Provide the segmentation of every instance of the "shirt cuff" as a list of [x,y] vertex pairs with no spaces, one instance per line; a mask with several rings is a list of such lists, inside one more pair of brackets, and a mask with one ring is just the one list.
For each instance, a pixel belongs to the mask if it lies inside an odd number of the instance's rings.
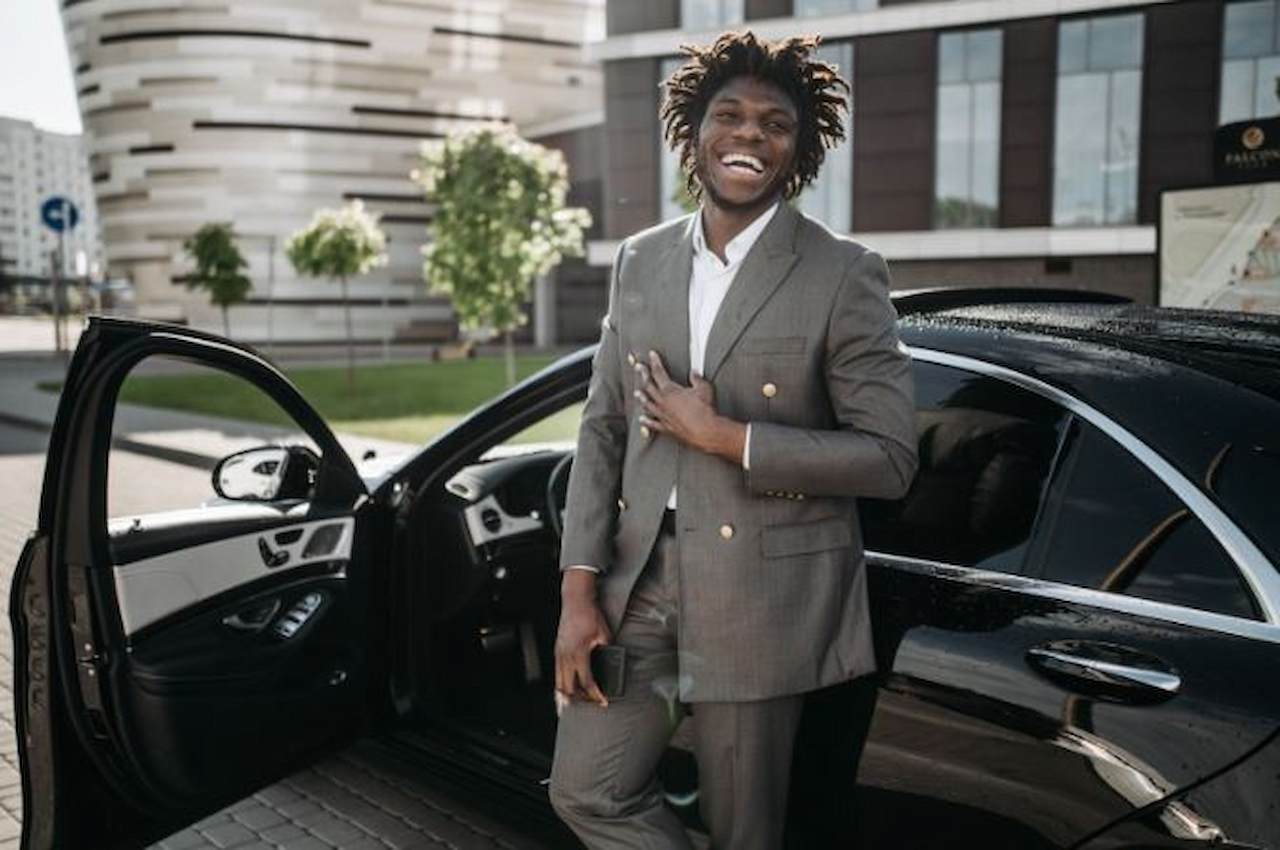
[[565,571],[572,570],[585,570],[596,574],[600,574],[600,570],[597,566],[582,564],[576,564],[574,565],[569,565],[564,568]]
[[751,427],[751,423],[747,423],[742,458],[742,468],[749,471],[750,467],[750,449]]

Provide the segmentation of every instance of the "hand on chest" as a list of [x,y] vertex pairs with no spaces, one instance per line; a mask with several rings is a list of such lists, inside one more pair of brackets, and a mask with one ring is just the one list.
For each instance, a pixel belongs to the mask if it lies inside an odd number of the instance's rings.
[[[691,278],[674,297],[660,297],[659,290],[650,295],[639,289],[622,291],[618,329],[628,367],[652,351],[658,351],[674,381],[688,385],[690,371],[700,371],[714,384],[717,412],[735,419],[807,423],[828,409],[821,356],[826,327],[821,312],[793,293],[785,280],[763,299],[748,290],[755,282],[739,277],[710,275],[701,279]],[[635,381],[633,368],[628,370],[628,383]]]

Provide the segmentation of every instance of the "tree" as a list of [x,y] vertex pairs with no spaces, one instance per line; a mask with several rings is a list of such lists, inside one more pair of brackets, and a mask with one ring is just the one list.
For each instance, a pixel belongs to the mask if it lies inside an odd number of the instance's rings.
[[206,223],[183,242],[184,251],[194,264],[194,270],[181,280],[188,289],[207,289],[210,302],[221,309],[224,335],[229,337],[229,306],[245,301],[251,286],[249,278],[240,272],[248,266],[236,243],[236,238],[232,223]]
[[323,209],[317,211],[309,225],[291,236],[285,246],[286,253],[296,272],[301,275],[338,279],[341,284],[347,342],[348,388],[354,387],[354,343],[348,289],[348,278],[363,274],[386,263],[386,236],[377,224],[379,216],[365,211],[362,202],[355,199],[337,210]]
[[523,310],[534,278],[555,269],[565,255],[582,256],[584,232],[592,222],[586,209],[565,207],[568,184],[567,170],[561,153],[522,139],[508,126],[486,126],[451,134],[445,141],[424,144],[420,167],[412,174],[436,209],[429,227],[430,241],[424,249],[424,276],[431,291],[448,295],[463,329],[485,329],[505,336],[507,384],[515,383],[513,332],[528,320]]

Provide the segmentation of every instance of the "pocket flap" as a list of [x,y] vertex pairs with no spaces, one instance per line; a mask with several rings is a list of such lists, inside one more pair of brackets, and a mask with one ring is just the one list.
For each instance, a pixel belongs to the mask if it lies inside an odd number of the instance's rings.
[[852,545],[852,536],[849,519],[842,517],[829,517],[818,521],[788,525],[771,526],[763,528],[761,538],[762,552],[765,558],[781,557],[848,547]]

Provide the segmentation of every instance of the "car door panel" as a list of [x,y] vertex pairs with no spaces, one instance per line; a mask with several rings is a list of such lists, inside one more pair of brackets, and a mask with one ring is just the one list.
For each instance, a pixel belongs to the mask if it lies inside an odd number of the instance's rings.
[[[326,576],[296,580],[172,624],[134,645],[127,683],[120,689],[121,713],[145,732],[149,745],[138,755],[147,773],[177,797],[208,794],[213,788],[231,794],[239,781],[240,764],[251,757],[256,765],[286,768],[301,750],[295,742],[336,731],[334,706],[341,702],[355,709],[363,685],[357,653],[350,643],[351,625],[340,603],[346,588],[341,577]],[[225,620],[237,612],[265,602],[278,602],[277,613],[260,632],[229,630]],[[300,630],[286,638],[273,628],[297,604],[314,595],[323,598]]]
[[[25,726],[47,734],[19,736],[25,762],[45,758],[54,794],[42,814],[43,826],[27,830],[25,848],[139,847],[260,786],[353,730],[364,708],[369,560],[362,524],[377,521],[362,483],[334,436],[283,375],[252,352],[210,335],[170,327],[92,318],[69,369],[51,439],[37,536],[48,541],[48,557],[28,564],[15,584],[15,603],[25,612],[18,646],[51,648],[48,675],[58,683],[42,696],[34,673],[24,682]],[[222,370],[251,384],[279,406],[321,450],[309,502],[215,505],[107,522],[106,480],[116,393],[126,374],[142,359],[156,355],[178,357]],[[294,606],[314,599],[305,621],[283,635],[276,629]],[[37,662],[34,652],[18,664]]]
[[336,571],[349,560],[354,522],[350,517],[291,524],[245,535],[236,535],[117,565],[114,571],[118,606],[125,633],[130,635],[185,608],[253,581],[314,564],[323,564],[329,571]]

